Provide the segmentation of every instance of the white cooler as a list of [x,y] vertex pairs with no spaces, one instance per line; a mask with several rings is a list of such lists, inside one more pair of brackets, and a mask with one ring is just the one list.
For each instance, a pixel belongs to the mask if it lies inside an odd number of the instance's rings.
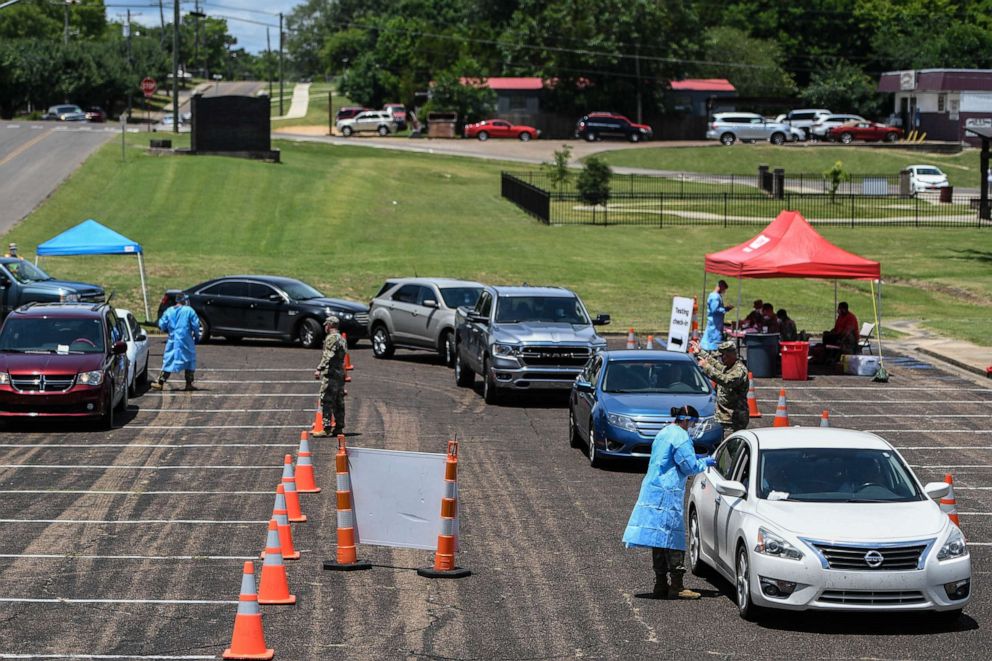
[[844,374],[862,376],[874,376],[880,366],[880,359],[878,356],[864,355],[844,355],[840,358]]

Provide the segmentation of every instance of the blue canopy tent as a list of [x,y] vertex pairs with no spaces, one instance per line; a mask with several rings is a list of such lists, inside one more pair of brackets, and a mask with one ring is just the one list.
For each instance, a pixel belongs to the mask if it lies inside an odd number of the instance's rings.
[[146,281],[141,245],[92,219],[88,219],[76,226],[65,231],[41,244],[37,248],[36,264],[39,256],[50,255],[57,256],[111,254],[135,254],[138,260],[145,314],[145,321],[149,320],[149,312]]

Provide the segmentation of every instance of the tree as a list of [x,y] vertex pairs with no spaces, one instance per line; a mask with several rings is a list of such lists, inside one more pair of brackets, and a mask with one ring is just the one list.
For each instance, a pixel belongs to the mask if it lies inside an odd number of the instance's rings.
[[809,86],[800,93],[804,101],[812,107],[833,108],[840,108],[870,116],[878,113],[881,107],[882,97],[877,91],[876,81],[864,73],[856,66],[843,61],[838,61],[814,73]]
[[781,67],[785,60],[778,44],[774,40],[753,38],[738,27],[718,26],[709,28],[705,35],[705,60],[722,64],[702,65],[698,73],[703,77],[727,77],[734,86],[740,96],[749,97],[793,96],[797,90],[793,77]]
[[572,171],[569,165],[572,153],[572,147],[564,143],[561,149],[557,150],[553,153],[553,161],[550,163],[543,163],[542,166],[547,174],[552,186],[556,191],[565,186],[571,177]]
[[610,197],[610,182],[612,171],[605,161],[596,156],[591,156],[586,159],[584,168],[580,172],[577,179],[576,186],[580,197],[583,201],[592,206],[605,205]]
[[455,65],[449,70],[439,74],[431,90],[431,98],[424,108],[424,112],[439,111],[452,111],[458,113],[460,122],[470,123],[480,120],[493,113],[496,102],[496,93],[490,88],[477,84],[462,84],[458,71],[472,68],[470,63]]
[[842,162],[838,160],[831,168],[823,173],[828,185],[828,192],[832,203],[836,202],[836,194],[842,182],[850,180],[850,175],[844,169]]

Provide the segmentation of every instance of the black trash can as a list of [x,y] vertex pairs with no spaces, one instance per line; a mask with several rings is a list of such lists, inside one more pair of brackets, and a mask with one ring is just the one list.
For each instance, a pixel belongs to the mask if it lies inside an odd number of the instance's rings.
[[940,188],[939,195],[939,202],[948,204],[953,202],[953,187],[951,185]]
[[778,372],[779,340],[781,336],[777,333],[750,333],[745,335],[746,361],[748,369],[754,377],[767,378],[774,377]]

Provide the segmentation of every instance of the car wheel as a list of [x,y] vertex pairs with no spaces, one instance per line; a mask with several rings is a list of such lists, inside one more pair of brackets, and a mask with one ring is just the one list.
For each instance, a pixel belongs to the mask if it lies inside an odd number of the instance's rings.
[[384,325],[380,323],[373,328],[372,337],[372,346],[374,358],[388,358],[392,356],[394,352],[394,347],[390,337],[388,331]]
[[776,145],[782,145],[785,141],[785,135],[780,132],[776,132],[771,135],[769,140],[771,144]]
[[706,573],[706,565],[701,559],[701,543],[699,530],[698,517],[696,512],[693,508],[690,513],[689,526],[689,555],[690,571],[696,576],[704,576]]
[[484,142],[488,140],[489,138],[489,134],[485,131],[480,131],[477,135],[477,139],[480,141]]
[[500,401],[500,394],[496,385],[494,376],[487,359],[483,364],[483,379],[484,383],[483,390],[483,396],[484,400],[487,405],[499,405]]
[[113,430],[115,423],[115,409],[113,403],[113,395],[112,391],[108,395],[105,404],[105,411],[101,419],[101,427],[105,430]]
[[307,318],[302,321],[298,327],[297,331],[297,335],[301,345],[305,348],[316,348],[320,342],[321,326],[315,319]]
[[118,411],[122,414],[127,410],[129,398],[130,391],[126,384],[124,388],[120,403],[118,405]]
[[596,141],[597,137],[595,133],[593,132],[588,132],[586,135],[586,139],[588,142],[592,142]]
[[587,445],[587,454],[590,466],[593,468],[601,468],[604,462],[596,446],[595,431],[593,420],[590,418],[589,425],[589,429]]
[[138,385],[143,386],[147,385],[148,379],[149,359],[146,357],[145,363],[143,368],[137,377],[136,382],[137,380]]
[[[139,375],[135,374],[133,379],[131,379],[129,374],[128,384],[126,390],[128,397],[137,397],[138,376]],[[135,371],[137,368],[135,365]]]
[[522,132],[519,136],[519,140],[523,142],[528,142],[531,140],[533,136],[528,132]]
[[898,135],[893,132],[891,133],[887,133],[884,137],[884,142],[889,143],[895,143],[898,139]]
[[728,145],[733,145],[736,141],[736,137],[733,133],[727,132],[720,136],[720,142],[725,145],[730,146]]
[[341,129],[341,134],[345,137],[349,137],[353,134],[353,130],[350,126],[346,126]]
[[452,331],[449,330],[442,333],[438,346],[438,350],[439,358],[444,365],[450,367],[454,365],[454,352],[455,352],[453,335]]
[[631,133],[629,136],[629,140],[631,143],[635,143],[639,142],[640,138],[639,134],[635,133]]
[[570,407],[569,414],[569,437],[570,447],[575,448],[579,448],[583,446],[576,426],[573,412]]
[[471,369],[464,365],[456,345],[455,350],[454,368],[456,384],[460,387],[466,388],[474,386],[474,373]]
[[735,577],[736,597],[739,614],[742,618],[748,621],[753,621],[757,618],[760,609],[753,604],[751,596],[750,573],[749,562],[746,548],[741,544],[737,551],[735,567]]
[[210,338],[211,327],[208,321],[205,317],[198,313],[197,316],[199,321],[200,327],[200,342],[203,343],[207,342]]
[[853,135],[849,133],[842,133],[839,138],[841,143],[845,144],[849,144],[853,142]]
[[380,126],[377,131],[380,136],[387,136],[390,132],[387,126]]

